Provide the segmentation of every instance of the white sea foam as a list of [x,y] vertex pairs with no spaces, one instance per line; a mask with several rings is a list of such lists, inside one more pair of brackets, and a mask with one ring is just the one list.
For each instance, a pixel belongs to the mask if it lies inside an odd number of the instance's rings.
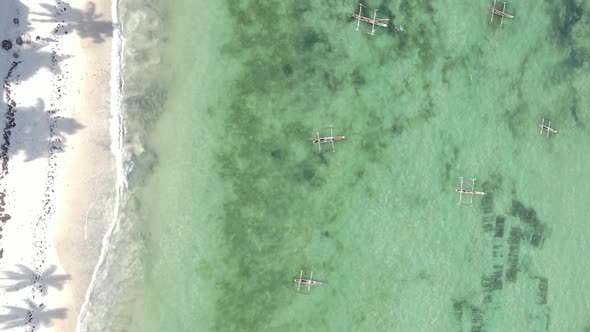
[[[154,37],[159,28],[159,22],[151,8],[146,8],[143,2],[131,0],[127,1],[113,0],[112,7],[113,30],[111,73],[111,149],[116,158],[117,168],[117,188],[115,209],[111,223],[102,241],[102,249],[78,317],[77,332],[85,331],[124,330],[130,323],[131,317],[124,309],[131,302],[135,300],[135,292],[141,285],[141,268],[140,259],[143,246],[141,235],[137,228],[137,202],[132,194],[134,190],[128,182],[131,173],[136,172],[134,161],[142,158],[145,151],[143,144],[143,134],[138,132],[146,127],[143,117],[150,119],[154,118],[148,113],[160,107],[151,104],[152,90],[145,77],[152,74],[149,69],[158,63],[157,42]],[[135,112],[140,124],[130,124],[130,114]],[[128,63],[135,64],[128,67]]]

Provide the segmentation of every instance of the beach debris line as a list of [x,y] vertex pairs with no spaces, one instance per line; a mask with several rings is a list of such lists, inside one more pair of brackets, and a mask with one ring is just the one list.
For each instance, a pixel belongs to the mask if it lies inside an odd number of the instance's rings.
[[[473,196],[476,195],[482,195],[480,196],[486,195],[486,193],[481,191],[476,191],[475,188],[475,183],[476,179],[472,178],[467,178],[467,180],[471,180],[472,182],[472,188],[468,189],[463,186],[464,182],[464,178],[460,176],[460,187],[455,190],[460,194],[458,205],[473,205]],[[464,194],[470,196],[470,199],[469,203],[464,203],[462,199],[462,198]]]
[[507,2],[503,2],[503,6],[502,10],[496,8],[496,4],[497,0],[493,0],[493,4],[489,9],[491,13],[490,24],[493,22],[494,16],[498,16],[501,17],[499,26],[502,27],[503,25],[503,19],[506,18],[513,19],[513,15],[511,15],[505,12],[506,8]]
[[[372,31],[368,34],[374,35],[375,30],[375,26],[383,27],[384,28],[388,28],[388,23],[389,19],[376,19],[377,9],[370,8],[363,5],[359,2],[359,10],[358,14],[353,12],[352,17],[357,20],[357,26],[356,31],[360,31],[359,27],[361,21],[372,25]],[[373,18],[367,17],[362,15],[363,7],[374,11]],[[405,31],[401,25],[401,31]]]
[[539,134],[541,135],[544,132],[542,131],[546,131],[547,133],[547,138],[549,138],[549,135],[552,134],[556,134],[558,133],[557,130],[551,127],[551,121],[544,119],[546,118],[543,118],[541,123],[539,123],[538,127],[541,129]]
[[297,286],[297,292],[305,294],[309,294],[311,287],[318,286],[322,285],[321,281],[313,280],[313,273],[311,270],[309,278],[303,278],[303,269],[302,271],[301,269],[299,278],[294,279],[294,281]]
[[346,139],[346,137],[344,136],[334,136],[333,131],[333,127],[329,125],[330,132],[330,136],[322,137],[320,135],[320,129],[316,129],[317,138],[309,139],[311,140],[313,144],[317,144],[320,153],[322,152],[321,147],[322,144],[331,143],[332,147],[332,151],[335,152],[334,142],[340,141]]

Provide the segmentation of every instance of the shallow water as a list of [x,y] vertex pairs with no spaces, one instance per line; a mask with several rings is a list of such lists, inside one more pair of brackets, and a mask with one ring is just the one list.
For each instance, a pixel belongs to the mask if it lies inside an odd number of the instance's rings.
[[[590,37],[587,15],[590,5],[579,2],[510,3],[507,10],[516,17],[501,28],[489,24],[488,4],[412,2],[408,3],[367,3],[379,7],[379,14],[405,26],[405,33],[379,29],[374,36],[354,31],[357,23],[349,16],[356,4],[343,1],[228,1],[223,3],[157,0],[144,9],[158,25],[153,30],[153,46],[146,56],[130,58],[126,68],[138,71],[125,82],[136,90],[135,115],[129,115],[129,146],[136,146],[130,180],[135,240],[140,242],[140,279],[126,296],[127,317],[116,320],[111,329],[142,331],[267,331],[327,330],[332,331],[573,331],[588,328],[589,268],[580,255],[588,249],[586,218],[590,211],[586,203],[590,187],[584,180],[590,170],[588,149],[584,144],[590,137],[587,93]],[[461,176],[477,178],[476,189],[490,193],[484,197],[475,197],[473,207],[458,206],[455,190]],[[319,153],[307,139],[329,126],[348,139],[335,145],[336,152]],[[327,284],[306,295],[296,293],[292,281],[301,269]],[[539,134],[537,124],[545,116],[560,133],[548,138]]]

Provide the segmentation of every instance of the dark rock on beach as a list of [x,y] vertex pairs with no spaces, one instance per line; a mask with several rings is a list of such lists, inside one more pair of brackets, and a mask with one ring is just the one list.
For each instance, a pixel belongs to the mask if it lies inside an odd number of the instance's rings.
[[3,40],[1,44],[2,48],[3,49],[7,51],[11,49],[12,47],[12,42],[9,40]]
[[16,41],[15,41],[17,45],[21,46],[23,43],[23,41],[21,37],[20,36],[16,38]]

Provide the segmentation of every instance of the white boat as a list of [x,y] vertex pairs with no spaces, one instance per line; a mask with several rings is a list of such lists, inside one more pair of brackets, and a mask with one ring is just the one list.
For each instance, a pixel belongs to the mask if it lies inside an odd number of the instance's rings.
[[503,20],[504,18],[513,19],[513,15],[507,13],[506,11],[506,7],[507,3],[503,1],[503,6],[502,10],[496,8],[496,4],[497,0],[494,0],[492,5],[489,9],[491,13],[490,24],[492,23],[495,15],[501,17],[500,24],[498,25],[502,26],[503,24]]
[[328,137],[319,137],[313,140],[313,144],[320,144],[331,143],[346,139],[346,137],[344,136],[330,136]]
[[546,124],[546,119],[543,118],[541,123],[538,124],[539,128],[541,128],[540,134],[542,134],[544,130],[545,131],[547,132],[547,139],[549,136],[549,134],[557,134],[558,132],[557,130],[551,127],[551,121],[547,120],[549,122],[547,123]]
[[[480,196],[486,195],[486,193],[481,191],[476,191],[475,188],[475,183],[476,179],[468,179],[472,181],[472,188],[470,189],[464,187],[464,178],[460,177],[461,182],[460,183],[460,187],[454,190],[460,194],[458,205],[472,205],[473,203],[473,196],[476,195],[482,195]],[[463,195],[465,194],[470,196],[470,202],[468,203],[463,203]]]
[[[297,285],[297,292],[298,292],[306,294],[310,293],[311,287],[318,286],[322,285],[321,281],[313,280],[313,272],[310,273],[310,278],[303,278],[303,271],[301,270],[299,278],[295,278],[294,281]],[[303,286],[306,291],[304,292],[301,291],[301,286]]]
[[297,278],[293,280],[299,285],[308,286],[319,286],[323,284],[319,281],[314,280],[310,279],[302,278]]
[[316,130],[317,137],[309,140],[311,140],[313,144],[318,145],[318,148],[320,153],[322,152],[321,148],[321,144],[324,144],[331,143],[333,152],[335,152],[334,142],[340,141],[346,139],[346,137],[344,136],[337,136],[333,135],[333,127],[330,126],[330,136],[322,137],[320,135],[320,131],[321,130],[317,129]]
[[[359,4],[359,10],[358,14],[353,12],[352,17],[357,20],[357,26],[356,31],[359,31],[360,23],[360,22],[364,22],[372,25],[372,29],[370,33],[368,34],[374,35],[375,31],[375,26],[386,28],[388,27],[388,23],[389,19],[377,19],[376,17],[377,13],[377,9],[373,9],[374,13],[373,18],[368,17],[362,15],[362,11],[364,6],[360,3]],[[366,7],[364,8],[371,9],[367,7]]]
[[360,21],[382,27],[387,28],[388,26],[387,21],[383,19],[372,19],[368,17],[360,15],[356,13],[354,13],[353,12],[352,17]]

